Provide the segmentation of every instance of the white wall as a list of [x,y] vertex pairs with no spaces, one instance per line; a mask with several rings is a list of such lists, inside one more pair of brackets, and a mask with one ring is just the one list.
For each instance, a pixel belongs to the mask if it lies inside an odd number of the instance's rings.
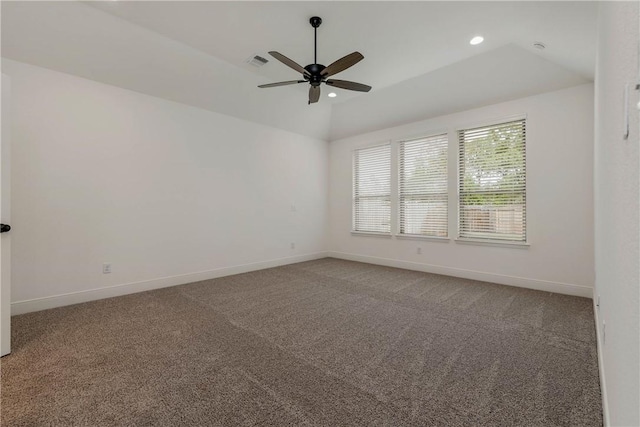
[[[328,146],[327,142],[29,65],[5,60],[2,69],[12,79],[13,149],[12,165],[13,261],[13,283],[12,292],[14,313],[211,277],[305,259],[325,249],[328,184]],[[112,274],[102,274],[102,263],[112,262]]]
[[[640,193],[639,127],[638,112],[634,107],[638,100],[638,93],[633,87],[638,80],[639,2],[602,2],[600,6],[599,33],[595,87],[596,104],[595,123],[595,238],[596,294],[600,296],[600,307],[597,311],[605,403],[611,426],[640,426],[640,272],[639,227]],[[630,138],[623,140],[624,90],[626,83],[632,84],[629,97],[630,125]],[[606,321],[606,334],[603,326]]]
[[332,109],[330,139],[335,140],[419,121],[427,117],[436,117],[466,111],[471,109],[588,83],[591,81],[578,73],[549,60],[538,52],[533,52],[513,44],[508,44],[454,63],[388,87],[373,90],[370,94],[334,104]]
[[[335,256],[433,272],[591,297],[594,278],[593,255],[593,84],[587,84],[566,89],[427,120],[332,142],[330,146],[330,228],[329,251]],[[370,144],[376,144],[393,139],[429,134],[454,129],[459,126],[476,125],[519,114],[527,114],[527,218],[529,247],[525,249],[461,244],[452,240],[444,243],[425,240],[408,240],[395,238],[359,236],[350,234],[352,213],[352,150]],[[455,195],[457,146],[454,138],[450,143],[449,180]],[[456,202],[455,197],[450,200],[450,235],[455,238]],[[415,253],[418,246],[422,247],[422,255]]]
[[[327,138],[331,111],[330,103],[320,102],[310,106],[306,105],[307,93],[303,87],[268,90],[258,89],[257,85],[295,78],[296,74],[287,67],[274,61],[269,65],[277,73],[282,73],[281,78],[268,77],[252,66],[243,63],[245,56],[233,64],[151,30],[97,9],[92,2],[66,1],[24,2],[19,1],[2,3],[2,57],[59,71],[231,116],[309,136],[323,139]],[[94,2],[103,4],[105,9],[129,8],[132,4],[125,5],[114,2]],[[204,37],[210,43],[224,42],[224,39]],[[256,52],[251,50],[241,54],[248,56]]]

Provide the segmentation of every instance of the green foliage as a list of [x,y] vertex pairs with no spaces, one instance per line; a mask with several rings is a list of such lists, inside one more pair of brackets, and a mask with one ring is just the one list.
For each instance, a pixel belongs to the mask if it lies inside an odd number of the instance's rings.
[[517,121],[513,125],[487,129],[485,132],[474,130],[473,138],[467,135],[463,148],[462,159],[460,164],[462,182],[461,197],[464,204],[475,205],[490,205],[497,206],[516,203],[523,203],[522,193],[525,186],[525,160],[523,127]]

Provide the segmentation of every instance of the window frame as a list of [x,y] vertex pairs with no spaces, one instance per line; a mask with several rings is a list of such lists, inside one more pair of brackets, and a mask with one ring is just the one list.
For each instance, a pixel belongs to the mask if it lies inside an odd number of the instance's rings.
[[[438,241],[449,241],[450,239],[450,190],[449,180],[450,162],[451,161],[449,153],[450,147],[450,132],[447,130],[441,130],[438,132],[427,132],[408,138],[399,139],[395,141],[396,148],[397,184],[396,182],[397,193],[395,198],[396,206],[397,227],[394,234],[397,238],[406,239],[424,239]],[[403,161],[402,156],[403,144],[408,143],[417,142],[424,140],[434,139],[441,138],[445,140],[445,170],[444,174],[445,182],[445,193],[422,193],[423,196],[428,194],[444,196],[446,211],[445,230],[446,234],[444,236],[416,233],[402,233],[403,216],[402,190],[403,180]]]
[[[368,236],[393,237],[393,218],[394,214],[393,185],[393,177],[392,170],[394,150],[393,141],[388,141],[372,144],[357,147],[351,150],[352,172],[351,199],[351,207],[352,211],[351,220],[351,234],[355,235]],[[360,151],[384,147],[389,146],[389,160],[390,164],[389,169],[389,232],[371,231],[367,231],[357,230],[357,212],[356,203],[357,199],[356,192],[357,171],[356,166],[356,153]]]
[[[379,237],[403,240],[415,240],[430,241],[436,243],[447,243],[451,240],[457,244],[501,247],[513,249],[527,249],[531,246],[529,220],[527,213],[530,209],[527,153],[529,134],[526,129],[529,125],[527,113],[470,121],[463,123],[449,123],[442,127],[435,127],[423,132],[415,132],[400,138],[396,137],[374,143],[363,143],[350,149],[352,164],[351,235],[361,237]],[[525,204],[524,231],[525,241],[460,237],[460,167],[459,131],[482,127],[488,127],[519,120],[525,120],[525,136],[524,142],[525,154],[524,164],[525,172],[525,186],[524,190]],[[448,230],[447,237],[439,237],[416,234],[400,234],[400,142],[447,134],[448,144],[447,174],[448,184]],[[390,232],[355,231],[355,153],[359,150],[378,147],[389,145],[391,162],[390,167]]]
[[[526,113],[516,115],[472,122],[468,123],[463,126],[456,126],[453,131],[456,142],[456,150],[457,154],[456,163],[456,191],[457,203],[456,222],[457,232],[454,241],[461,244],[479,245],[483,245],[514,248],[527,248],[531,245],[529,232],[528,209],[528,195],[529,191],[527,179],[528,173],[527,149],[528,135],[527,129],[528,125],[528,118]],[[461,211],[462,207],[461,198],[461,174],[460,172],[462,151],[460,145],[460,132],[479,128],[496,126],[518,121],[524,121],[524,135],[523,148],[525,181],[523,193],[524,199],[523,226],[524,240],[517,240],[501,239],[482,237],[461,237],[462,224]]]

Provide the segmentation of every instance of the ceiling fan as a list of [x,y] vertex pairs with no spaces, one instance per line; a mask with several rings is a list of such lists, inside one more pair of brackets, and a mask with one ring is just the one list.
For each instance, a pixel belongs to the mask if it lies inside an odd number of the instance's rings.
[[294,61],[276,51],[270,51],[269,54],[284,64],[295,70],[302,74],[303,79],[266,84],[258,86],[260,88],[266,88],[296,84],[308,82],[310,84],[309,95],[309,104],[318,102],[321,92],[320,85],[324,83],[330,86],[354,91],[367,92],[371,90],[371,86],[355,82],[342,80],[328,79],[331,76],[343,71],[365,58],[362,54],[356,51],[339,59],[328,66],[317,63],[317,28],[322,24],[322,18],[315,16],[310,19],[310,23],[314,30],[314,63],[303,67]]

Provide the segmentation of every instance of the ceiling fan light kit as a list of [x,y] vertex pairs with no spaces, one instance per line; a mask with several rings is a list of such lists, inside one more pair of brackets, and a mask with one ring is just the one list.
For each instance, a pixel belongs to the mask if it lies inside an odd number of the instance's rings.
[[359,83],[343,80],[327,79],[331,76],[343,71],[365,58],[362,54],[356,51],[339,59],[328,66],[317,63],[317,28],[321,25],[322,21],[321,17],[313,16],[309,21],[314,30],[314,63],[303,67],[294,61],[276,51],[270,51],[269,54],[284,64],[298,72],[302,75],[302,79],[260,85],[259,88],[266,88],[304,83],[310,83],[309,96],[309,104],[315,103],[319,100],[321,91],[320,86],[323,83],[330,86],[354,91],[367,92],[371,90],[371,86]]

